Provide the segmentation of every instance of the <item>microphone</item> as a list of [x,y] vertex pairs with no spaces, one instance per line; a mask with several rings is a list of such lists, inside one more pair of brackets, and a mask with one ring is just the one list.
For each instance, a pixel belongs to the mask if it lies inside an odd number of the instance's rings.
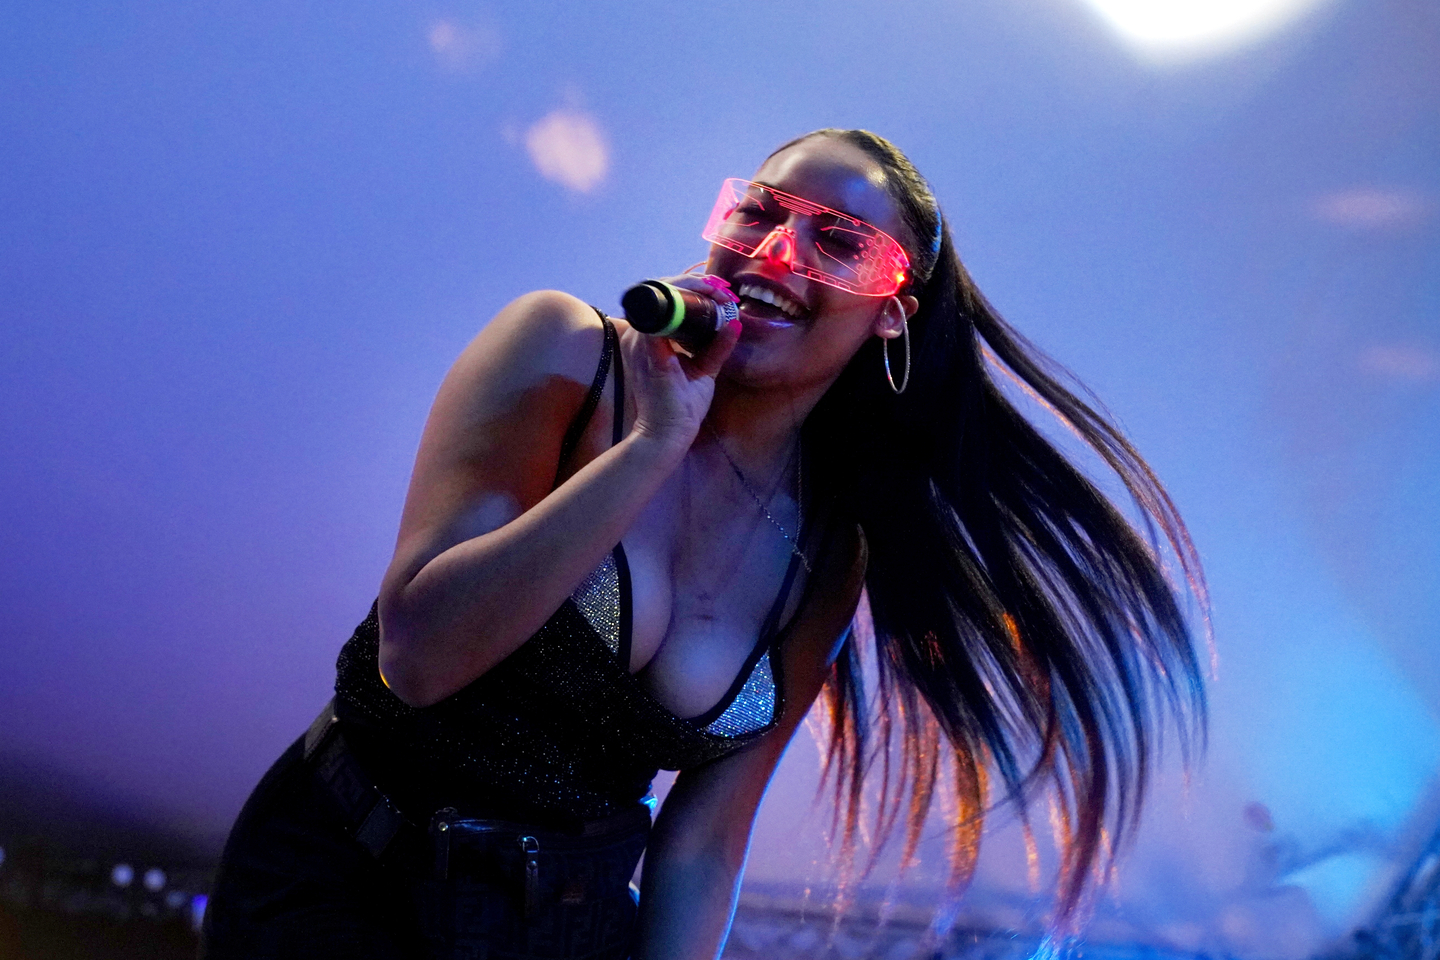
[[722,327],[740,314],[735,303],[721,303],[663,281],[648,280],[629,288],[620,299],[628,323],[642,334],[672,338],[693,355],[704,349]]

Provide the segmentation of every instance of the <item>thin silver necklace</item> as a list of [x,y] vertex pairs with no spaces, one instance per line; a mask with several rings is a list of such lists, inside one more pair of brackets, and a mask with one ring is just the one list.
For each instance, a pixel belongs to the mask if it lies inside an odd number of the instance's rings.
[[797,525],[796,537],[792,538],[781,523],[777,521],[769,511],[766,503],[752,486],[726,448],[723,441],[710,423],[705,421],[706,428],[743,488],[756,504],[765,518],[790,545],[793,556],[797,558],[808,575],[813,573],[810,563],[799,547],[797,541],[803,522],[803,507],[801,499],[803,489],[802,476],[803,453],[799,436],[797,434],[796,457],[796,483]]

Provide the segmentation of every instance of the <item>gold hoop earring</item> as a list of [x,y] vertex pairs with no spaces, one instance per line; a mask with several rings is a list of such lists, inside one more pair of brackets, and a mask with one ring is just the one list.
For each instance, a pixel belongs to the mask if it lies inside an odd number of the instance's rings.
[[911,357],[908,321],[902,320],[902,337],[904,345],[905,364],[903,377],[899,386],[897,387],[891,371],[888,350],[888,340],[882,340],[882,353],[886,378],[892,391],[897,395],[902,394],[908,386],[911,369]]

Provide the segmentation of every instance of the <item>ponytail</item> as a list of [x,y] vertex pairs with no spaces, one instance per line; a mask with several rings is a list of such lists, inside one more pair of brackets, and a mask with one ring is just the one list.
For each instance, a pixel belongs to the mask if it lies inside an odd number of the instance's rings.
[[[867,873],[904,818],[902,868],[911,864],[943,771],[951,775],[959,810],[951,828],[950,892],[958,895],[973,873],[985,812],[995,801],[1012,804],[1028,827],[1028,809],[1045,792],[1055,805],[1059,853],[1057,929],[1073,922],[1092,877],[1105,870],[1135,828],[1161,735],[1173,723],[1187,760],[1204,739],[1205,699],[1186,603],[1192,598],[1203,615],[1209,602],[1198,557],[1173,502],[1135,449],[1062,369],[1005,322],[982,296],[961,263],[928,185],[896,147],[866,131],[824,130],[808,136],[834,136],[860,147],[881,164],[915,249],[911,291],[920,305],[909,321],[913,366],[907,391],[895,395],[882,373],[884,341],[871,337],[815,408],[805,426],[806,450],[841,515],[859,524],[869,543],[866,583],[874,631],[857,631],[841,651],[821,700],[829,717],[826,775],[834,790],[842,859],[855,858],[867,774],[878,773],[879,797]],[[1000,387],[1005,379],[1045,407],[1089,448],[1123,484],[1139,515],[1139,528],[1025,417]],[[875,693],[866,691],[865,653],[874,657]],[[1166,579],[1166,557],[1179,564],[1180,586]]]

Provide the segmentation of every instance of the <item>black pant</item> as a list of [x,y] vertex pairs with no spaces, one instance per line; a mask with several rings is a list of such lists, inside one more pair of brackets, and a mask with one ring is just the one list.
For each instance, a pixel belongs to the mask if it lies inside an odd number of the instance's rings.
[[305,759],[302,737],[271,767],[245,805],[228,840],[202,932],[201,960],[249,958],[472,960],[622,960],[629,955],[636,910],[626,885],[643,848],[646,830],[630,829],[595,839],[551,838],[537,830],[545,849],[534,901],[528,909],[514,870],[521,858],[509,848],[454,846],[445,880],[435,878],[433,851],[418,844],[396,845],[379,861],[346,830],[342,809]]
[[345,831],[335,804],[303,758],[303,738],[292,745],[267,772],[243,808],[229,837],[203,922],[201,960],[241,958],[386,960],[427,956],[407,872],[378,862]]

